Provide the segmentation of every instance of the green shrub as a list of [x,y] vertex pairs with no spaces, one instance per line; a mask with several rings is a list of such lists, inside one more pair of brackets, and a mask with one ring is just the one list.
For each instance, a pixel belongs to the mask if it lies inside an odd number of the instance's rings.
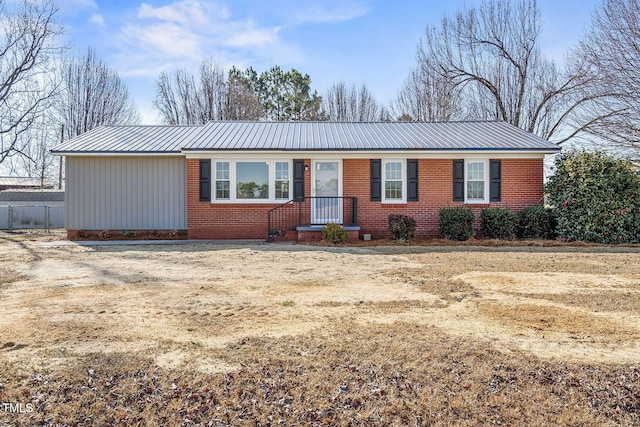
[[608,244],[617,243],[640,243],[640,175],[631,162],[620,160],[601,152],[572,151],[558,156],[555,162],[555,173],[549,180],[546,186],[549,201],[555,208],[557,219],[556,230],[562,241],[588,241]]
[[493,207],[495,208],[487,208],[482,210],[480,216],[483,233],[486,237],[501,239],[511,239],[515,237],[516,221],[516,215],[510,208]]
[[328,223],[323,227],[322,232],[322,240],[334,244],[340,244],[346,242],[348,238],[348,234],[340,224]]
[[556,222],[554,210],[540,206],[526,207],[519,211],[517,222],[517,233],[518,237],[529,239],[551,239],[555,238],[555,230]]
[[441,236],[447,239],[459,241],[464,241],[473,236],[473,231],[474,213],[470,208],[460,207],[453,207],[451,208],[442,208],[439,212],[439,231]]
[[412,239],[415,235],[416,226],[416,222],[414,218],[405,215],[399,214],[390,214],[388,217],[388,228],[391,234],[392,239],[395,240],[406,241]]

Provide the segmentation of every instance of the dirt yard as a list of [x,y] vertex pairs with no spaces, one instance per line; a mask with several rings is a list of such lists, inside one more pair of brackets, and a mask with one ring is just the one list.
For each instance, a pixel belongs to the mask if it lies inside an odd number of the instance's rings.
[[640,248],[431,247],[405,246],[334,247],[275,244],[79,245],[48,236],[0,234],[0,420],[11,425],[400,425],[500,424],[513,425],[640,425]]

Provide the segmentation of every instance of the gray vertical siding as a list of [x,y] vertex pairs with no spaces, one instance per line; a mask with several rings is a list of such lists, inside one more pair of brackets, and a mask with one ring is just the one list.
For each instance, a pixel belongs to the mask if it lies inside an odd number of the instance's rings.
[[186,162],[184,157],[165,156],[161,157],[84,157],[66,156],[66,228],[70,230],[163,230],[186,229]]

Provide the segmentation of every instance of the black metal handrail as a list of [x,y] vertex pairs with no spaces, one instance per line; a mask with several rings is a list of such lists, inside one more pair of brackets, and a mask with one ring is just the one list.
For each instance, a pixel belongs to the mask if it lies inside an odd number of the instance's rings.
[[291,210],[295,214],[298,210],[293,210],[295,207],[295,200],[290,200],[276,207],[269,209],[267,214],[268,218],[268,232],[267,241],[272,241],[272,239],[285,233],[290,227],[290,222],[288,219],[291,215]]
[[348,226],[357,226],[357,197],[349,196],[343,196],[341,197],[304,197],[293,199],[273,208],[268,211],[268,232],[267,241],[271,241],[275,238],[284,234],[288,231],[294,230],[300,226],[314,226],[325,225],[331,222],[337,223]]

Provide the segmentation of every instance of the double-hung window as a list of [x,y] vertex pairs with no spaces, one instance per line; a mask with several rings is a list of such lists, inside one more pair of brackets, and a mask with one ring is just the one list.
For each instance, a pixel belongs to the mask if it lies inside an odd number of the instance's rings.
[[215,200],[230,200],[230,175],[229,162],[216,162],[215,165],[216,170],[215,175],[216,179],[215,186]]
[[466,189],[465,187],[466,195],[465,200],[469,203],[486,203],[489,201],[488,192],[488,170],[486,161],[482,160],[483,161],[465,161],[466,169]]
[[484,204],[492,202],[500,202],[502,195],[502,161],[499,159],[458,159],[453,161],[453,201],[469,203],[480,203]]
[[409,202],[417,202],[419,199],[419,163],[417,159],[370,159],[370,201],[375,202],[403,204]]
[[479,203],[499,202],[501,199],[501,176],[502,176],[500,160],[453,160],[453,202]]
[[384,161],[384,185],[383,202],[404,202],[404,179],[405,175],[404,172],[403,161]]
[[215,161],[215,194],[214,201],[247,202],[265,202],[286,200],[290,199],[290,161],[276,161],[252,160],[231,160]]
[[276,162],[275,167],[275,199],[289,199],[289,182],[290,178],[289,173],[289,162]]

